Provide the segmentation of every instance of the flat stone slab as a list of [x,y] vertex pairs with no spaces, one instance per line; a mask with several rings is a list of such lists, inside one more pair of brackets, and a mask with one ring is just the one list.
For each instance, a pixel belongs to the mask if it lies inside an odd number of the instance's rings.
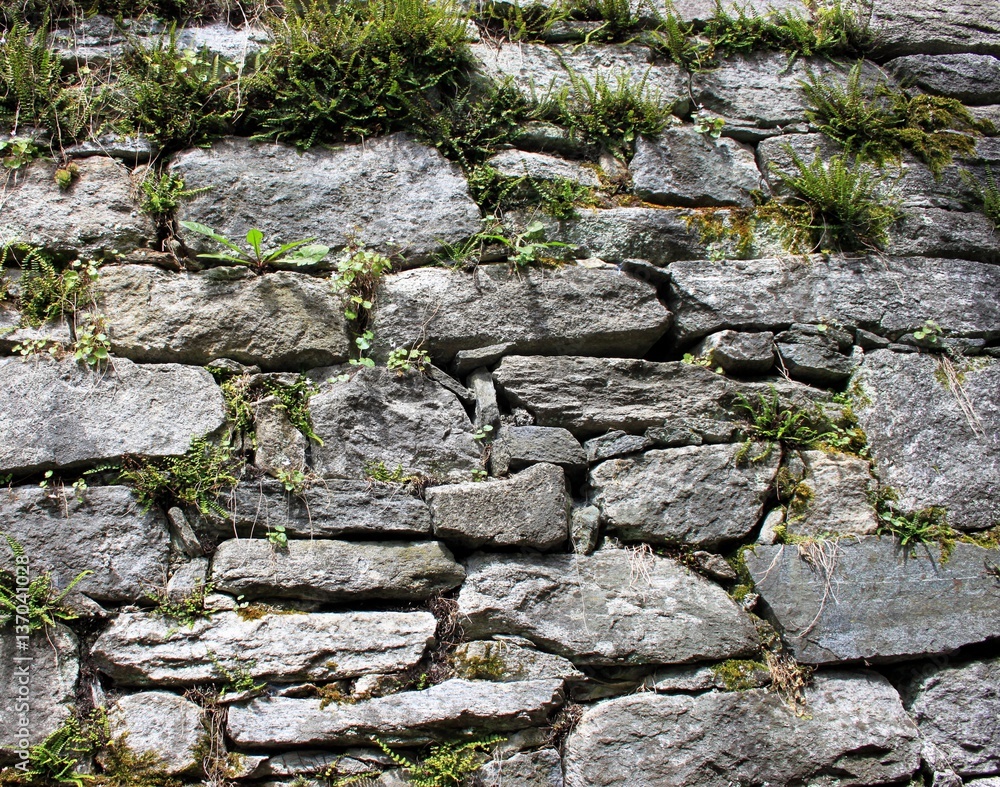
[[617,429],[632,433],[640,433],[649,427],[668,425],[704,433],[711,442],[733,441],[739,420],[732,407],[738,393],[754,399],[758,393],[770,397],[773,389],[781,400],[807,407],[825,398],[821,392],[798,383],[779,381],[768,383],[737,382],[696,365],[679,362],[653,362],[612,358],[507,356],[494,373],[494,378],[511,402],[532,411],[538,425],[565,428],[578,435],[591,436]]
[[870,497],[877,487],[868,461],[846,455],[814,450],[797,452],[804,474],[789,502],[785,521],[788,532],[796,535],[818,537],[833,535],[869,535],[875,532],[879,524]]
[[[312,446],[312,468],[326,478],[366,479],[366,468],[380,461],[391,474],[400,465],[405,474],[420,473],[443,482],[458,482],[472,479],[472,471],[480,466],[481,448],[473,437],[474,427],[458,398],[440,384],[421,374],[400,376],[384,368],[332,367],[314,373],[320,381],[320,391],[310,398],[310,411],[315,431],[324,444]],[[349,379],[337,379],[344,373]]]
[[[963,53],[940,55],[909,55],[894,59],[885,64],[885,68],[896,77],[931,93],[954,98],[967,104],[983,105],[1000,102],[1000,58],[989,55]],[[1000,37],[1000,25],[998,25],[998,37]]]
[[289,538],[326,538],[344,535],[366,535],[372,537],[388,535],[428,535],[432,532],[429,510],[422,500],[393,486],[373,484],[368,482],[332,479],[311,485],[294,494],[288,493],[279,481],[264,479],[257,483],[239,485],[233,495],[218,500],[228,516],[223,520],[213,519],[212,523],[221,532],[232,534],[234,526],[238,534],[245,537],[260,536],[282,526]]
[[921,256],[964,259],[993,264],[1000,264],[1000,233],[995,232],[992,222],[981,212],[963,212],[931,207],[905,207],[900,221],[890,230],[889,250],[902,256]]
[[226,732],[238,746],[260,748],[318,745],[347,745],[368,744],[373,734],[386,741],[404,740],[415,744],[439,738],[448,731],[481,730],[488,734],[544,725],[550,714],[563,704],[562,680],[552,679],[500,683],[452,679],[422,691],[410,691],[352,704],[339,704],[320,709],[320,700],[275,697],[255,700],[248,704],[230,707]]
[[[178,210],[178,219],[204,223],[228,238],[241,242],[251,228],[262,230],[267,244],[286,243],[310,237],[337,249],[352,242],[388,254],[400,254],[412,262],[423,261],[447,243],[455,244],[480,230],[480,212],[470,197],[459,168],[446,160],[436,149],[419,144],[400,133],[333,150],[318,147],[304,153],[283,144],[258,143],[230,137],[206,149],[193,149],[174,157],[170,171],[184,177],[187,189],[210,187],[209,191],[184,201]],[[194,251],[218,251],[209,240],[182,229],[182,239]]]
[[456,485],[432,487],[426,491],[435,537],[471,548],[507,546],[517,546],[545,550],[564,544],[569,535],[569,514],[571,499],[564,471],[559,467],[549,464],[536,464],[507,479],[482,482],[468,482]]
[[331,681],[368,674],[402,671],[416,664],[434,640],[436,621],[429,612],[288,613],[283,611],[264,615],[257,619],[244,619],[236,612],[218,612],[189,626],[154,613],[121,613],[98,638],[92,651],[98,669],[121,685],[139,686],[154,685],[178,686],[226,679],[212,659],[230,670],[248,669],[257,682]]
[[882,57],[893,55],[955,53],[970,52],[1000,55],[1000,9],[996,5],[972,0],[958,0],[944,6],[931,0],[882,0],[871,7],[871,16],[868,28],[873,38],[873,54]]
[[750,192],[761,189],[763,182],[751,148],[727,137],[715,139],[697,132],[691,126],[667,128],[655,141],[640,137],[636,140],[635,154],[629,165],[635,193],[644,199],[660,204],[672,206],[712,206],[733,205],[751,207]]
[[486,165],[495,169],[503,175],[509,177],[527,177],[535,180],[562,181],[568,180],[586,187],[597,188],[602,184],[594,168],[585,166],[579,163],[549,155],[510,149],[499,152],[487,160]]
[[892,538],[870,538],[815,542],[815,546],[799,548],[791,545],[761,546],[746,554],[746,564],[766,607],[767,615],[775,620],[795,658],[803,663],[820,664],[862,660],[873,663],[951,652],[963,646],[995,637],[1000,627],[1000,584],[989,570],[989,562],[998,563],[1000,552],[958,542],[945,562],[937,545],[917,545],[909,555]]
[[459,613],[467,636],[482,638],[501,633],[525,637],[546,650],[571,659],[575,664],[624,664],[674,663],[750,656],[758,651],[757,636],[750,617],[718,587],[672,560],[633,550],[605,549],[590,555],[517,556],[507,555],[475,555],[466,561],[468,576],[458,595]]
[[562,760],[558,752],[553,749],[543,749],[535,751],[519,752],[503,759],[493,759],[484,764],[479,770],[476,775],[485,787],[564,787]]
[[905,782],[920,767],[920,743],[916,729],[903,709],[898,695],[885,678],[873,672],[831,672],[816,675],[807,692],[806,712],[798,716],[778,695],[758,689],[740,692],[709,692],[695,696],[642,693],[601,703],[587,711],[568,739],[565,760],[566,787],[611,787],[632,782],[636,773],[642,773],[642,783],[668,787],[729,787],[734,784],[782,785],[797,784],[851,787]]
[[73,589],[104,603],[135,603],[144,599],[157,583],[165,583],[169,568],[169,539],[167,522],[163,514],[155,507],[144,513],[132,489],[124,486],[92,486],[79,499],[72,490],[19,486],[0,490],[0,531],[20,542],[31,562],[33,575],[50,573],[54,587],[65,589],[83,570],[92,572]]
[[457,676],[473,680],[512,681],[550,678],[583,680],[586,676],[566,658],[516,645],[506,641],[478,640],[460,644],[452,655],[452,662]]
[[534,464],[545,462],[558,465],[571,474],[586,469],[588,457],[582,445],[569,431],[561,428],[533,426],[506,426],[501,428],[491,446],[490,463],[495,474],[503,474],[509,471],[516,472]]
[[[58,729],[73,712],[79,669],[79,648],[77,639],[71,630],[60,624],[43,631],[39,630],[29,636],[26,649],[19,648],[13,623],[0,634],[0,711],[5,722],[0,733],[0,761],[9,762],[23,759],[15,753],[37,745]],[[21,690],[21,682],[26,670],[31,682]],[[29,576],[35,576],[29,561]]]
[[903,687],[904,705],[916,723],[922,737],[932,742],[944,756],[950,766],[964,778],[993,775],[1000,771],[1000,691],[1000,659],[994,658],[931,668]]
[[113,159],[105,157],[93,157],[78,161],[79,175],[68,189],[63,190],[54,182],[55,162],[36,161],[7,186],[0,214],[0,236],[4,243],[18,243],[39,247],[51,253],[67,257],[104,258],[115,252],[125,253],[148,245],[156,239],[156,228],[149,217],[140,213],[129,171]]
[[589,480],[593,503],[601,509],[602,520],[624,539],[666,544],[686,544],[703,548],[714,548],[726,542],[745,537],[758,523],[780,461],[780,451],[759,443],[750,449],[750,456],[768,455],[759,462],[736,462],[742,444],[694,446],[649,451],[636,457],[612,459],[591,469]]
[[1000,291],[1000,267],[963,260],[880,257],[849,258],[841,255],[823,257],[817,255],[740,261],[729,260],[711,265],[696,261],[672,263],[668,306],[674,314],[678,345],[724,329],[752,331],[773,330],[793,323],[833,323],[865,329],[892,339],[921,327],[928,318],[938,322],[945,333],[988,339],[1000,337],[1000,300],[994,296]]
[[119,697],[107,712],[112,736],[127,735],[126,744],[131,751],[140,756],[150,753],[156,758],[157,766],[170,775],[195,772],[200,772],[204,748],[210,743],[204,710],[198,705],[182,697],[167,692],[151,691]]
[[421,345],[436,361],[449,362],[459,350],[475,349],[504,342],[511,345],[510,352],[522,354],[570,354],[640,357],[670,328],[670,314],[658,301],[655,288],[614,270],[590,269],[569,264],[556,270],[530,268],[523,272],[512,272],[507,265],[477,266],[472,273],[433,268],[408,271],[382,279],[373,326],[380,354],[385,355],[394,347]]
[[982,529],[1000,523],[1000,501],[995,493],[1000,486],[1000,403],[996,394],[1000,387],[1000,360],[972,359],[957,364],[961,390],[949,382],[940,358],[924,354],[898,354],[883,350],[868,352],[850,387],[857,392],[855,408],[861,427],[865,430],[883,483],[897,490],[901,510],[916,510],[932,506],[946,508],[950,525],[963,530]]
[[464,571],[444,546],[436,541],[403,542],[355,542],[336,540],[290,540],[285,548],[277,549],[265,538],[231,540],[220,543],[213,557],[211,579],[216,590],[250,598],[279,597],[324,601],[378,599],[422,600],[432,595],[458,586],[464,578]]
[[179,455],[187,451],[193,438],[215,433],[225,425],[224,399],[210,374],[203,369],[172,364],[138,365],[126,359],[116,359],[112,368],[99,372],[86,369],[70,359],[59,362],[36,357],[0,359],[0,401],[30,403],[30,407],[6,408],[0,412],[0,472],[26,473],[46,469],[115,461],[127,454],[151,457]]
[[267,370],[294,370],[344,362],[353,350],[345,325],[343,300],[332,293],[329,282],[297,273],[280,271],[256,277],[241,269],[222,268],[191,274],[174,274],[146,264],[103,267],[98,285],[103,311],[110,318],[113,353],[140,362],[174,362],[201,365],[222,357]]

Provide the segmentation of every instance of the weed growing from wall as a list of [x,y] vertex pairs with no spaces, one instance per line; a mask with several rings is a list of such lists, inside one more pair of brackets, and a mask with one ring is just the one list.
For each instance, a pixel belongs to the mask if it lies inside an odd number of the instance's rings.
[[382,740],[373,737],[373,742],[381,748],[393,762],[407,770],[408,781],[417,787],[457,787],[482,766],[486,759],[484,753],[505,739],[500,736],[492,736],[486,739],[467,741],[447,741],[437,744],[432,744],[426,757],[418,761],[414,762],[390,749]]
[[980,181],[969,170],[963,170],[961,174],[963,179],[972,190],[976,200],[975,207],[981,211],[992,223],[995,229],[1000,230],[1000,188],[991,167],[987,166],[984,180]]

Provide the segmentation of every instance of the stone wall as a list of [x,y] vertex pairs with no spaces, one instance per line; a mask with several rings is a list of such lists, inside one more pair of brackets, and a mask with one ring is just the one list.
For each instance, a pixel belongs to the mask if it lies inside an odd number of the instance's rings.
[[[405,133],[309,152],[233,136],[162,161],[194,191],[175,215],[239,240],[253,227],[277,243],[313,237],[335,250],[311,271],[205,267],[194,256],[217,248],[175,222],[172,241],[139,208],[135,149],[112,141],[78,148],[76,181],[65,191],[52,182],[56,163],[39,160],[8,178],[0,204],[1,238],[70,259],[102,259],[89,307],[38,327],[25,327],[16,309],[19,267],[8,265],[9,297],[0,304],[0,528],[23,551],[32,576],[70,590],[62,616],[20,639],[12,621],[0,632],[4,778],[21,778],[13,764],[71,719],[103,706],[115,736],[185,783],[290,784],[405,784],[408,771],[376,746],[376,739],[414,760],[431,745],[501,737],[476,777],[484,785],[916,785],[1000,785],[1000,232],[972,207],[962,169],[1000,177],[1000,136],[979,136],[974,155],[947,165],[939,176],[908,156],[895,183],[903,211],[882,253],[791,254],[766,233],[739,251],[699,231],[698,216],[729,220],[759,192],[780,194],[792,158],[833,144],[807,122],[800,79],[844,68],[824,60],[754,52],[691,75],[635,44],[518,44],[474,41],[482,75],[529,90],[577,75],[632,73],[677,98],[680,122],[655,139],[640,138],[628,163],[570,143],[559,129],[535,128],[491,161],[500,171],[603,187],[614,177],[632,192],[566,219],[510,214],[514,234],[537,218],[575,257],[560,264],[516,267],[499,251],[463,268],[435,264],[435,255],[480,231],[482,215],[458,166]],[[1000,119],[1000,5],[875,0],[870,68],[966,103],[977,117]],[[345,246],[390,255],[395,269],[379,278],[369,317],[374,365],[357,364],[357,334],[331,270]],[[199,493],[142,499],[135,482],[145,464],[208,451],[222,444],[232,482],[205,476]],[[87,311],[105,316],[111,358],[73,359]],[[223,52],[252,40],[246,30],[185,31]],[[754,428],[749,415],[769,408],[812,434]],[[30,654],[30,729],[19,734],[18,679]],[[397,347],[427,352],[425,371],[385,365]],[[690,113],[700,108],[725,120],[720,137],[695,132]],[[105,58],[117,52],[97,35],[64,56]],[[706,19],[712,4],[678,0],[682,17]],[[305,392],[309,421],[293,416],[287,391]],[[924,531],[893,536],[894,517]]]

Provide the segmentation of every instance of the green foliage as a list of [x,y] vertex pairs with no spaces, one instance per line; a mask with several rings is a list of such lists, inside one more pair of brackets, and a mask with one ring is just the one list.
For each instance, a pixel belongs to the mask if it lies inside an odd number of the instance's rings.
[[179,205],[181,200],[210,190],[210,186],[196,189],[186,189],[183,178],[179,175],[168,172],[156,173],[151,169],[141,182],[142,199],[140,207],[142,211],[159,222],[164,222],[172,215]]
[[[16,625],[27,625],[30,632],[42,629],[62,621],[75,620],[78,616],[64,605],[65,599],[82,580],[94,572],[89,570],[81,571],[62,591],[55,587],[50,573],[43,573],[29,579],[27,585],[18,585],[15,577],[16,569],[14,574],[0,570],[0,628]],[[25,553],[20,543],[7,533],[0,533],[16,558],[24,559]],[[27,615],[18,615],[16,609],[26,603]]]
[[523,5],[518,2],[488,2],[483,2],[476,12],[476,19],[490,37],[503,38],[513,42],[543,42],[547,40],[556,25],[569,19],[571,10],[568,4],[556,2],[550,5],[530,3]]
[[783,406],[776,391],[772,390],[771,397],[758,393],[756,401],[738,393],[734,403],[734,411],[745,419],[747,424],[744,428],[746,439],[737,457],[737,463],[746,459],[754,442],[767,441],[769,448],[760,455],[749,457],[751,462],[764,461],[770,454],[770,444],[779,443],[791,449],[806,449],[815,447],[827,436],[827,432],[822,432],[816,419],[798,408]]
[[215,668],[222,676],[225,682],[218,696],[224,696],[228,693],[234,694],[247,692],[256,694],[265,688],[266,683],[257,683],[252,674],[252,670],[257,664],[251,660],[246,662],[236,659],[236,666],[231,668],[224,665],[213,652],[209,651],[207,655]]
[[[279,469],[276,474],[277,481],[281,482],[286,492],[297,494],[301,494],[305,489],[309,481],[309,476],[301,471],[297,470]],[[284,533],[284,526],[275,526],[275,530],[279,533]]]
[[456,787],[480,768],[486,759],[483,753],[489,750],[504,739],[500,736],[492,736],[486,739],[461,742],[446,742],[432,745],[428,754],[425,758],[415,763],[391,750],[385,743],[377,738],[373,738],[373,742],[377,745],[398,765],[404,768],[407,772],[408,781],[417,787]]
[[517,269],[522,269],[531,265],[540,264],[554,265],[564,261],[571,256],[572,245],[562,242],[545,240],[545,226],[539,221],[530,222],[522,232],[513,234],[511,238],[504,235],[495,236],[496,239],[508,246],[508,261]]
[[165,617],[178,622],[190,628],[199,620],[211,618],[212,610],[206,610],[204,605],[205,597],[213,591],[212,583],[204,584],[198,583],[192,592],[180,598],[172,598],[165,589],[158,589],[147,593],[146,599],[154,604],[155,612]]
[[746,691],[757,687],[759,683],[757,676],[763,673],[768,673],[768,667],[764,662],[751,660],[731,659],[711,666],[712,673],[723,683],[727,691]]
[[246,236],[247,250],[242,249],[235,243],[206,225],[190,221],[181,221],[179,225],[188,230],[208,237],[230,250],[226,252],[198,255],[199,259],[205,259],[245,266],[258,273],[281,268],[311,266],[318,264],[329,252],[329,247],[321,244],[307,245],[315,238],[310,238],[289,242],[273,248],[263,248],[264,235],[257,229],[251,229]]
[[146,511],[154,504],[172,505],[185,504],[196,506],[202,514],[226,517],[226,513],[216,499],[236,486],[241,467],[228,444],[216,445],[204,438],[194,438],[190,448],[183,456],[140,460],[133,458],[126,458],[121,474],[121,479],[135,488],[140,502]]
[[29,770],[22,775],[29,785],[38,784],[72,785],[83,787],[92,781],[92,776],[77,770],[95,750],[96,742],[91,732],[74,716],[70,716],[63,724],[42,742],[29,750]]
[[617,74],[613,83],[600,73],[592,83],[578,74],[571,74],[571,84],[554,99],[559,121],[575,135],[581,134],[601,144],[618,157],[624,159],[630,157],[636,136],[656,137],[670,122],[673,103],[664,99],[661,91],[647,87],[647,76],[635,82],[626,71]]
[[466,81],[466,72],[472,62],[466,40],[466,20],[451,4],[422,0],[307,0],[292,4],[284,18],[275,25],[264,68],[247,82],[254,124],[262,129],[262,136],[290,141],[306,149],[315,143],[360,139],[421,125],[420,119],[440,104],[442,97],[455,96]]
[[25,126],[45,126],[53,130],[58,126],[56,106],[60,90],[61,65],[58,57],[49,49],[47,39],[47,18],[37,29],[32,30],[23,22],[16,21],[0,35],[0,123]]
[[995,229],[1000,230],[1000,188],[993,174],[992,167],[986,166],[985,179],[982,183],[969,170],[963,170],[961,174],[963,179],[971,188],[978,203],[977,206],[992,223]]
[[430,358],[427,352],[421,349],[412,349],[404,347],[392,349],[387,358],[386,365],[388,369],[396,371],[398,376],[403,376],[411,372],[423,373],[430,363]]
[[75,315],[83,306],[92,305],[94,301],[93,286],[97,282],[99,262],[74,260],[67,268],[59,268],[51,258],[39,249],[30,247],[21,259],[22,276],[19,282],[20,292],[17,303],[23,323],[35,327],[58,317]]
[[332,281],[332,288],[344,301],[344,315],[351,323],[355,335],[354,340],[358,356],[349,360],[352,365],[374,367],[376,361],[368,356],[374,342],[374,333],[368,329],[369,316],[379,281],[383,275],[391,271],[392,263],[388,258],[375,252],[363,250],[353,245],[345,250],[338,260],[336,274]]
[[107,333],[106,320],[103,316],[94,316],[84,325],[76,328],[76,339],[73,345],[73,359],[82,362],[91,367],[99,367],[110,360],[110,339]]
[[878,513],[880,521],[878,533],[889,534],[899,539],[900,546],[909,547],[922,543],[940,543],[944,555],[950,554],[954,544],[954,533],[946,523],[946,511],[939,507],[932,507],[909,513],[900,512],[892,502],[886,502]]
[[529,206],[538,206],[545,214],[561,220],[575,218],[577,206],[595,204],[594,189],[565,178],[547,179],[533,178],[527,174],[519,176],[504,175],[491,166],[483,165],[473,170],[468,177],[470,194],[486,215],[495,215],[511,209]]
[[407,473],[399,463],[394,469],[389,470],[383,461],[370,461],[365,464],[363,472],[368,479],[374,482],[381,483],[386,483],[405,484],[419,481],[419,476]]
[[976,137],[993,128],[987,121],[977,121],[959,100],[893,88],[882,77],[866,82],[862,79],[864,61],[859,61],[850,71],[844,83],[837,83],[812,73],[800,84],[812,109],[807,110],[807,118],[824,133],[843,144],[847,153],[882,164],[891,159],[899,159],[904,151],[912,152],[937,174],[956,156],[972,156],[975,150]]
[[793,191],[793,196],[786,200],[771,204],[764,212],[778,220],[783,227],[791,250],[810,251],[818,249],[832,249],[846,251],[881,249],[888,240],[888,231],[900,214],[897,202],[886,187],[887,177],[844,156],[834,155],[825,163],[817,150],[812,162],[806,163],[792,152],[792,159],[798,174],[781,175],[781,180]]
[[271,545],[281,550],[287,549],[288,543],[286,528],[282,525],[269,526],[267,533],[267,539]]
[[43,156],[47,151],[32,138],[15,136],[8,139],[0,139],[0,161],[6,170],[17,171],[24,168],[37,158]]
[[922,326],[913,332],[913,337],[919,341],[925,341],[931,344],[936,344],[942,332],[940,325],[932,320],[926,320]]
[[115,128],[124,133],[140,132],[153,138],[168,151],[205,144],[226,133],[239,113],[236,65],[206,50],[179,49],[175,28],[151,47],[133,43],[124,53],[117,69],[118,81],[115,86],[112,102],[118,116],[114,121]]

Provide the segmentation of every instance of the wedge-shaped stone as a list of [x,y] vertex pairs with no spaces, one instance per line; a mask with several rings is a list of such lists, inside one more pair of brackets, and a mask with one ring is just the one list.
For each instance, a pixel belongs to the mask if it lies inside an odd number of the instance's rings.
[[922,258],[852,258],[836,256],[793,257],[724,262],[710,265],[699,262],[681,262],[672,264],[669,306],[673,312],[679,345],[723,329],[770,330],[793,323],[834,323],[863,328],[893,339],[921,327],[928,318],[937,321],[944,332],[991,339],[1000,336],[1000,266],[957,260]]
[[948,380],[949,361],[929,354],[898,354],[882,350],[868,353],[851,386],[858,391],[856,413],[876,459],[882,481],[896,490],[902,510],[915,510],[933,506],[946,508],[949,524],[963,530],[982,529],[1000,523],[1000,499],[996,494],[1000,481],[1000,361],[975,359],[956,364],[956,379]]
[[[310,410],[315,430],[324,443],[312,446],[312,466],[324,477],[363,479],[372,463],[382,463],[390,473],[401,465],[404,473],[421,473],[441,481],[452,482],[471,480],[473,470],[480,466],[481,449],[473,437],[473,425],[458,398],[440,384],[421,374],[399,376],[384,368],[335,368],[322,370],[321,390],[310,399]],[[345,372],[349,379],[337,379]]]
[[475,267],[472,274],[438,268],[408,271],[382,280],[373,328],[382,355],[395,347],[419,344],[437,360],[449,362],[457,352],[509,341],[513,353],[608,355],[641,357],[670,326],[670,314],[657,299],[655,288],[616,271],[569,266],[556,270],[533,269],[514,274],[506,264]]
[[74,589],[101,602],[134,603],[143,600],[157,583],[165,583],[169,568],[169,537],[166,519],[158,509],[143,510],[132,490],[124,486],[93,486],[84,493],[81,501],[72,490],[21,486],[0,490],[0,531],[15,539],[30,557],[33,574],[49,573],[55,587],[65,588],[83,571],[91,572]]
[[872,53],[882,57],[890,55],[953,53],[970,52],[1000,55],[1000,7],[991,3],[983,3],[978,0],[959,0],[942,5],[932,0],[881,0],[868,6],[871,12],[868,28],[873,37]]
[[137,365],[126,359],[117,359],[112,367],[98,372],[84,368],[71,359],[59,362],[40,358],[0,360],[0,401],[22,405],[0,409],[0,472],[25,472],[117,460],[126,454],[161,456],[184,454],[193,439],[221,429],[226,421],[223,398],[211,375],[203,369],[176,365]]
[[429,488],[426,494],[436,537],[470,547],[522,546],[548,550],[565,542],[569,534],[570,498],[563,469],[551,464],[536,464],[516,474],[509,479],[486,482],[474,482]]
[[741,444],[684,447],[649,451],[639,456],[614,459],[593,467],[589,476],[593,502],[601,509],[603,521],[626,539],[663,543],[681,543],[704,548],[712,548],[747,535],[758,522],[780,461],[779,451],[761,443],[750,449],[750,455],[764,457],[760,461],[736,460],[743,449]]
[[485,163],[507,177],[528,177],[535,180],[563,181],[568,180],[587,187],[598,188],[601,184],[595,170],[580,163],[548,155],[510,149],[499,152]]
[[989,569],[990,562],[997,562],[1000,552],[958,542],[947,560],[942,561],[938,545],[922,545],[911,551],[901,549],[892,538],[869,538],[819,542],[810,547],[758,546],[745,560],[769,615],[776,622],[796,658],[803,663],[820,664],[862,660],[873,663],[954,651],[959,647],[994,637],[1000,628],[1000,585]]
[[513,356],[505,358],[493,376],[510,401],[531,411],[539,425],[565,428],[580,436],[590,436],[616,429],[639,434],[648,427],[665,425],[694,430],[711,442],[733,441],[739,419],[731,408],[738,394],[753,398],[760,394],[770,397],[773,389],[782,401],[806,407],[825,398],[821,392],[801,384],[783,381],[770,383],[747,383],[737,382],[695,365],[678,362],[658,363],[636,360],[577,357],[536,357]]
[[870,535],[876,531],[878,523],[870,496],[878,487],[871,475],[869,462],[846,455],[813,450],[798,453],[803,475],[788,503],[786,522],[787,532],[797,535],[819,537],[830,534]]
[[476,729],[489,734],[542,725],[547,722],[549,714],[563,705],[562,680],[554,679],[501,683],[452,679],[422,691],[405,692],[353,704],[340,704],[321,709],[319,699],[267,698],[231,707],[226,731],[238,746],[260,748],[318,745],[352,745],[369,743],[372,734],[389,741],[402,740],[416,743],[439,739],[449,731]]
[[157,614],[127,613],[119,615],[94,644],[93,653],[98,668],[121,685],[184,685],[224,679],[215,661],[230,670],[248,668],[256,680],[276,682],[329,681],[369,674],[401,671],[416,664],[434,639],[435,618],[427,612],[278,613],[251,620],[232,612],[221,612],[187,626]]
[[218,546],[212,562],[212,582],[217,590],[251,598],[280,597],[325,601],[375,599],[419,600],[458,586],[464,578],[464,571],[444,546],[434,541],[406,542],[354,542],[334,540],[290,540],[285,548],[278,550],[265,538],[227,540]]
[[150,691],[120,697],[108,711],[111,734],[115,737],[126,735],[128,748],[137,755],[155,757],[156,767],[171,775],[201,771],[204,747],[210,742],[204,710],[193,702],[171,693],[156,691]]
[[225,520],[213,519],[212,524],[220,533],[232,534],[234,526],[238,534],[245,537],[259,536],[282,526],[290,538],[326,538],[350,534],[366,535],[374,537],[385,535],[428,535],[431,531],[430,515],[426,504],[419,498],[401,491],[394,485],[374,485],[368,482],[332,479],[311,485],[295,494],[288,493],[280,482],[265,479],[258,483],[239,485],[232,496],[219,500],[227,515]]
[[920,677],[903,686],[904,704],[916,723],[921,735],[933,743],[947,760],[949,766],[965,778],[1000,773],[1000,659],[995,658],[936,668],[928,667],[920,673]]
[[[206,149],[187,150],[172,161],[171,171],[184,177],[187,189],[210,187],[208,191],[182,203],[177,218],[206,224],[225,236],[240,241],[251,228],[260,228],[269,244],[286,243],[310,237],[335,248],[351,242],[387,253],[400,253],[412,262],[426,259],[446,243],[457,243],[480,230],[480,212],[468,194],[466,183],[457,166],[449,162],[434,148],[416,143],[401,133],[334,150],[317,148],[304,153],[286,145],[259,143],[230,137]],[[217,251],[211,241],[184,230],[183,239],[193,250]]]
[[617,664],[676,663],[747,656],[757,652],[757,638],[751,619],[718,587],[672,560],[633,550],[605,549],[588,556],[545,556],[477,555],[466,561],[468,576],[459,594],[459,611],[466,634],[471,637],[509,634],[527,637],[538,646],[582,664]]
[[[72,715],[79,670],[79,651],[77,639],[70,629],[62,625],[36,631],[29,636],[26,650],[20,649],[13,624],[0,633],[0,685],[4,686],[0,698],[0,712],[4,721],[0,739],[0,763],[22,758],[14,754],[40,744]],[[13,565],[6,564],[4,570],[13,570]],[[24,683],[26,673],[30,682]]]
[[343,362],[352,350],[345,326],[343,301],[332,293],[329,282],[293,272],[276,272],[257,277],[241,269],[221,268],[193,274],[174,274],[152,266],[127,265],[103,268],[98,287],[104,313],[110,316],[113,353],[138,361],[159,362],[167,361],[203,365],[221,356],[270,370],[292,370]]
[[123,253],[145,246],[156,239],[156,230],[151,218],[140,213],[128,170],[112,158],[96,157],[78,161],[79,175],[69,189],[63,190],[54,181],[56,164],[38,160],[7,185],[0,214],[0,238],[5,243],[18,243],[38,247],[59,255],[102,258],[117,252]]
[[807,713],[797,715],[779,695],[759,689],[740,692],[710,692],[696,696],[643,693],[598,704],[586,713],[568,740],[565,761],[566,787],[610,787],[630,783],[668,787],[728,787],[733,784],[820,785],[827,787],[855,787],[905,782],[920,767],[920,743],[916,729],[903,710],[898,694],[883,676],[870,672],[831,672],[817,675],[807,693]]

